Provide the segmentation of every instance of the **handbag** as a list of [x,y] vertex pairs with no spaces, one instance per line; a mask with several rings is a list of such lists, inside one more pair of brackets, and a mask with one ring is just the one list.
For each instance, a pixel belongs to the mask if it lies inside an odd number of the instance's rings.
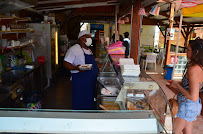
[[169,102],[171,106],[172,114],[174,117],[176,115],[178,111],[179,105],[177,100],[173,98],[172,98],[168,100],[170,101]]
[[[178,113],[179,105],[178,101],[174,98],[175,96],[173,98],[169,99],[170,107],[171,105],[172,116],[174,116]],[[186,99],[187,101],[187,98],[180,103],[180,104],[184,102]]]

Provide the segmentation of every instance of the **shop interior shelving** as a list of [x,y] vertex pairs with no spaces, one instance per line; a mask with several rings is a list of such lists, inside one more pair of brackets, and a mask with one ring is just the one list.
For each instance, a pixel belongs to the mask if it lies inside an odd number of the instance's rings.
[[6,16],[4,15],[0,15],[0,19],[12,19],[18,21],[32,21],[30,19],[26,19],[17,17]]

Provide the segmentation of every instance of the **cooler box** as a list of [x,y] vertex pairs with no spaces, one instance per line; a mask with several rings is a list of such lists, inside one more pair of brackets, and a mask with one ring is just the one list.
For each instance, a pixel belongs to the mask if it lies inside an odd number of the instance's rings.
[[168,65],[165,65],[164,68],[165,72],[164,79],[171,80],[172,78],[173,67]]

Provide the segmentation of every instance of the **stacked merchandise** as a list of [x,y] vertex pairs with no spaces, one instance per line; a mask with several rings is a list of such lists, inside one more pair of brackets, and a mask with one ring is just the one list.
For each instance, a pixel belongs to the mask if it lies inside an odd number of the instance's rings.
[[122,77],[123,76],[139,76],[140,74],[140,67],[139,65],[135,65],[134,62],[135,61],[131,58],[121,58],[119,59],[119,63],[121,70]]
[[125,56],[125,47],[123,46],[121,41],[119,41],[115,43],[108,46],[107,49],[108,53],[111,57],[117,67],[119,67],[119,60],[120,58],[124,58]]

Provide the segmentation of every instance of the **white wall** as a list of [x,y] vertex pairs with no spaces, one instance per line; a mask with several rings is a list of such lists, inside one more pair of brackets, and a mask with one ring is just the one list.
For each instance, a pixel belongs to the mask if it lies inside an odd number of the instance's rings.
[[[154,46],[155,42],[154,43],[155,38],[156,26],[146,25],[142,25],[143,30],[142,31],[140,39],[141,39],[140,44],[142,47],[142,44],[150,46]],[[123,33],[125,32],[129,32],[129,38],[131,38],[131,24],[120,24],[119,27],[119,33],[124,37]],[[103,23],[104,24],[104,35],[105,37],[109,37],[109,24],[105,23]],[[115,25],[112,25],[112,35],[113,33],[114,28],[115,30]],[[97,24],[103,24],[101,23],[99,23]],[[91,25],[87,26],[90,27],[90,26]],[[158,41],[157,39],[156,41]]]
[[[156,26],[144,25],[142,25],[143,30],[142,31],[140,39],[141,44],[153,46],[154,44],[155,32]],[[129,32],[129,38],[131,38],[131,24],[120,24],[119,27],[119,33],[124,37],[123,33],[125,32]],[[109,24],[104,24],[104,30],[105,36],[109,36]],[[114,24],[112,27],[112,33],[115,28]]]
[[155,33],[156,26],[146,25],[142,25],[143,31],[142,29],[140,45],[141,47],[143,43],[143,45],[147,45],[150,46],[148,45],[153,46],[154,45],[154,41]]

